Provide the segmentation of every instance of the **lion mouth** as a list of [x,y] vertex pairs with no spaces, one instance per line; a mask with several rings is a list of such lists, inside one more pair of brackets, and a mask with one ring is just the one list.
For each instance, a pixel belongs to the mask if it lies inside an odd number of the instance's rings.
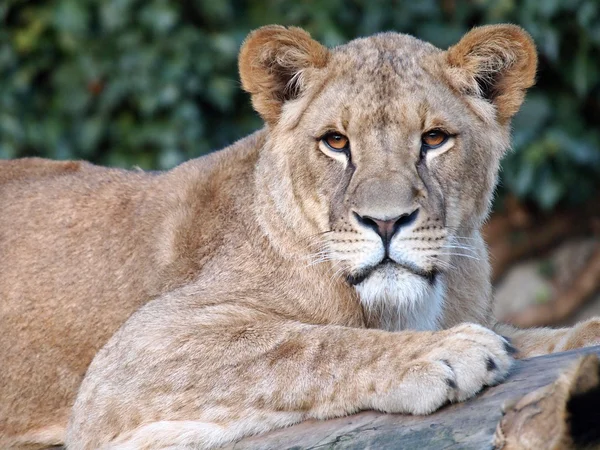
[[392,267],[410,272],[427,280],[430,284],[434,284],[438,274],[438,270],[434,269],[427,271],[413,264],[405,262],[397,262],[387,256],[376,264],[365,268],[354,274],[350,274],[346,277],[349,284],[355,286],[361,283],[371,276],[376,271],[388,267]]

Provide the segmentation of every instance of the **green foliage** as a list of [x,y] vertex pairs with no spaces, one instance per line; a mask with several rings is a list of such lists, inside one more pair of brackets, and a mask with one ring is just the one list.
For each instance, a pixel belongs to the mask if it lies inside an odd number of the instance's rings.
[[108,165],[150,168],[169,168],[186,159],[220,148],[259,127],[261,122],[251,110],[248,98],[239,88],[236,65],[238,47],[249,30],[268,23],[294,24],[305,28],[330,47],[362,35],[390,29],[414,34],[443,48],[457,41],[472,26],[485,23],[510,22],[520,24],[532,34],[540,50],[539,85],[533,89],[514,123],[514,151],[505,159],[501,192],[509,192],[549,209],[561,201],[573,203],[597,192],[600,176],[600,4],[595,0],[424,0],[416,1],[350,0],[311,0],[299,3],[280,0],[245,1],[241,0],[53,0],[41,1],[3,0],[0,9],[0,159],[33,154],[63,159],[81,158]]

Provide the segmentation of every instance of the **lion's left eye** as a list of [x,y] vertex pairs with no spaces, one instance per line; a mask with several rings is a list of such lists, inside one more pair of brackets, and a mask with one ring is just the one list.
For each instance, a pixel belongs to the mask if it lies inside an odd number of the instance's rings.
[[422,144],[422,150],[434,149],[439,147],[448,141],[449,135],[441,130],[435,129],[423,134],[421,138]]
[[349,149],[349,139],[345,136],[341,134],[337,133],[329,133],[321,139],[324,144],[332,150],[339,152],[346,151]]

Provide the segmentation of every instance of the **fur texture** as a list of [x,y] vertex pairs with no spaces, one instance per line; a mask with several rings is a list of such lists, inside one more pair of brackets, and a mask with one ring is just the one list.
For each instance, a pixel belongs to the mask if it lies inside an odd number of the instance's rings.
[[[26,160],[0,163],[0,420],[0,447],[33,447],[66,442],[70,449],[209,448],[309,418],[332,418],[365,409],[426,415],[449,401],[461,401],[504,378],[511,365],[513,349],[492,327],[511,338],[521,357],[594,344],[600,335],[600,323],[594,319],[571,329],[519,330],[496,324],[491,314],[491,290],[486,248],[479,231],[489,209],[500,159],[509,146],[509,122],[535,78],[536,56],[530,36],[514,25],[478,27],[446,52],[404,34],[383,33],[328,50],[297,28],[265,27],[250,34],[240,52],[240,76],[267,127],[226,149],[159,174],[100,168],[89,164]],[[436,128],[449,136],[442,146],[422,153],[421,135]],[[347,136],[351,145],[342,153],[327,146],[321,138],[332,131]],[[394,231],[384,243],[377,224],[394,222]]]

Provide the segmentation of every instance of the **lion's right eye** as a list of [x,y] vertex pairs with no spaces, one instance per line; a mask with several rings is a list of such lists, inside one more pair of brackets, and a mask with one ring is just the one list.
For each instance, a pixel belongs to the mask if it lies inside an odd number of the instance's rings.
[[337,133],[329,133],[320,140],[333,151],[342,152],[349,150],[349,139],[345,136],[341,134]]

